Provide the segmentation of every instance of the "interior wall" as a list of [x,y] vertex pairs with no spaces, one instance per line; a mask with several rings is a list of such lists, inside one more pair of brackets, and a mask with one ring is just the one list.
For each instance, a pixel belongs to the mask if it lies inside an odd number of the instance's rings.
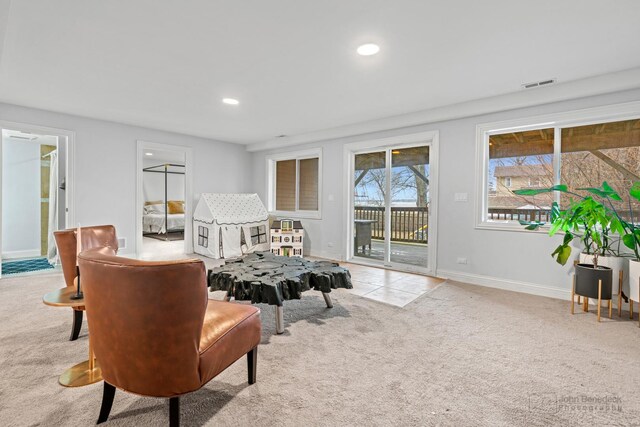
[[[165,173],[143,172],[143,185],[144,201],[164,201],[165,195]],[[168,174],[167,179],[167,200],[185,200],[185,175],[172,174]],[[157,161],[144,159],[143,164],[144,168],[155,166],[164,163]],[[175,164],[182,164],[185,162],[171,162]],[[175,171],[178,169],[174,167],[169,170]],[[154,170],[165,170],[162,168],[158,168]]]
[[7,137],[2,137],[2,258],[14,258],[40,256],[41,236],[40,223],[41,219],[40,146],[39,141],[18,140]]
[[[570,287],[570,266],[562,267],[552,261],[550,255],[561,237],[549,238],[546,234],[521,231],[480,230],[475,228],[475,189],[476,125],[484,123],[640,100],[640,89],[516,110],[375,133],[279,149],[256,152],[252,153],[253,188],[266,203],[266,155],[317,147],[323,147],[322,219],[302,219],[310,247],[309,254],[339,260],[344,260],[346,240],[344,233],[346,217],[344,195],[344,144],[349,143],[433,130],[439,131],[440,137],[438,222],[437,272],[439,276],[562,298],[568,298]],[[454,193],[468,193],[467,202],[454,202]],[[467,264],[456,264],[459,257],[467,258]]]
[[201,192],[246,192],[250,187],[250,172],[246,167],[252,159],[244,146],[110,122],[7,104],[0,103],[0,120],[64,129],[75,132],[75,221],[83,225],[114,224],[119,237],[127,238],[127,246],[121,253],[135,253],[136,189],[136,170],[137,140],[192,147],[194,163],[193,170],[194,194],[188,195],[194,207]]

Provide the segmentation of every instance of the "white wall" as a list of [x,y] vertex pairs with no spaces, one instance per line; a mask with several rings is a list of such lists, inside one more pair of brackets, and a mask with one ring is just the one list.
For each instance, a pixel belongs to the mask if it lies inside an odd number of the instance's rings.
[[[164,173],[148,172],[143,172],[143,185],[144,201],[153,201],[164,200],[165,194],[165,177]],[[168,200],[185,200],[185,175],[173,174],[168,174],[167,179],[167,190]],[[162,164],[164,162],[144,159],[143,164],[145,168]],[[185,168],[177,168],[173,167],[168,170],[173,171],[183,171]],[[184,164],[183,160],[182,162],[171,162],[175,164]],[[164,171],[164,168],[156,168],[157,171]]]
[[74,131],[76,135],[75,160],[75,220],[83,225],[112,224],[116,226],[118,236],[127,238],[126,254],[135,252],[136,190],[136,141],[140,140],[191,147],[193,151],[194,194],[190,196],[195,207],[199,194],[203,192],[245,192],[250,186],[249,172],[246,167],[251,158],[243,146],[149,129],[0,103],[0,120],[44,126]]
[[[344,196],[343,147],[346,143],[432,130],[440,131],[440,170],[438,244],[437,275],[444,277],[568,299],[570,287],[569,266],[562,268],[549,257],[560,237],[553,239],[545,235],[523,231],[476,230],[474,221],[476,126],[483,123],[639,100],[640,89],[517,110],[363,135],[282,149],[254,152],[252,160],[253,188],[266,202],[266,155],[304,148],[323,147],[323,203],[322,220],[302,220],[309,240],[311,254],[339,260],[344,259],[346,240],[343,231],[345,216]],[[468,193],[468,203],[454,202],[454,193]],[[461,265],[456,263],[457,257],[467,257],[468,265]]]
[[40,142],[14,139],[7,137],[2,137],[2,254],[3,258],[10,258],[34,256],[39,256],[41,249],[40,235],[41,229],[40,164]]

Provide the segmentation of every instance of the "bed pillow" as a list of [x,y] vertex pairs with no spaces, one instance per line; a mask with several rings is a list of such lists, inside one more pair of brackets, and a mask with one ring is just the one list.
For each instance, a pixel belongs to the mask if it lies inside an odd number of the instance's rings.
[[171,214],[184,214],[184,202],[182,201],[168,201],[168,213]]
[[144,207],[144,212],[147,214],[161,214],[165,213],[165,205],[163,204],[151,204],[153,205],[148,205]]

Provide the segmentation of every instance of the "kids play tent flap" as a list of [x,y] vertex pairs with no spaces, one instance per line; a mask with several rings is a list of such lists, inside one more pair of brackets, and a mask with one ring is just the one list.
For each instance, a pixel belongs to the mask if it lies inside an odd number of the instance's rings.
[[250,252],[269,250],[270,245],[268,240],[269,218],[267,211],[257,194],[242,194],[202,193],[193,215],[194,251],[199,254],[216,259],[225,258],[234,258]]

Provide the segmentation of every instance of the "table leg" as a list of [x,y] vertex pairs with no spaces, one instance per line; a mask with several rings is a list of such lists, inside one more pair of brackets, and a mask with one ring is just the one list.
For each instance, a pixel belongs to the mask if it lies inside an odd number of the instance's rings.
[[275,307],[276,323],[276,333],[281,335],[284,331],[284,321],[283,310],[283,306],[277,306]]
[[322,294],[324,298],[327,308],[333,308],[333,306],[330,294],[329,293],[325,293],[323,292]]
[[89,359],[70,368],[59,377],[59,383],[66,387],[79,387],[89,385],[98,382],[102,380],[101,369],[95,358],[92,343],[89,335]]

